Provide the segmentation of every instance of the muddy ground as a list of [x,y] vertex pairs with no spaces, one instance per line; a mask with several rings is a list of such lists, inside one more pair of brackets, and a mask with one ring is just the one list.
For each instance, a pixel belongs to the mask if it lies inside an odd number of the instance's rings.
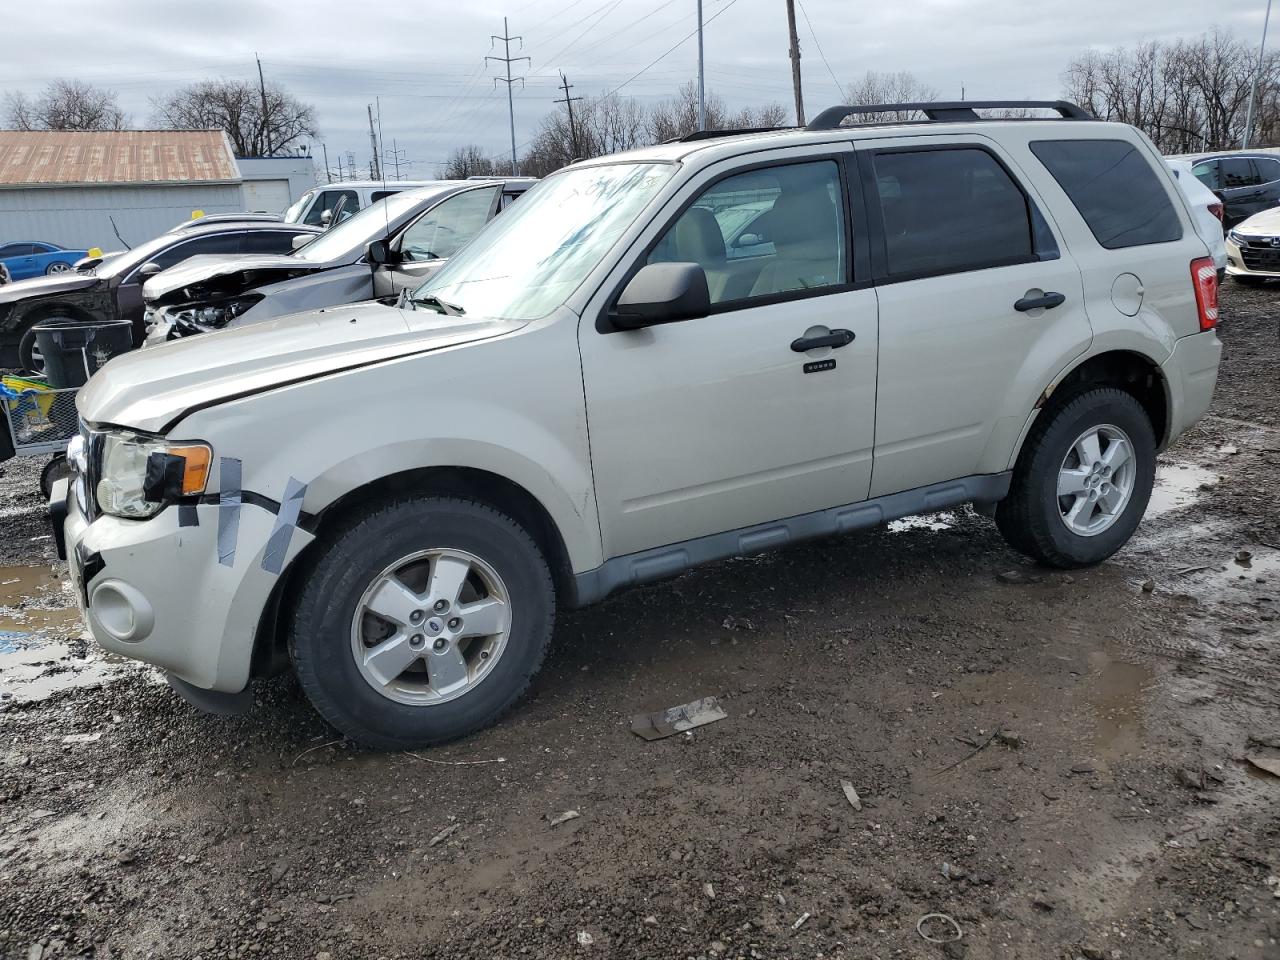
[[[1162,458],[1159,491],[1135,541],[1101,568],[1068,574],[1034,568],[1007,549],[988,520],[963,512],[719,565],[561,617],[555,647],[531,695],[495,728],[445,749],[414,755],[375,754],[346,744],[314,715],[289,679],[262,684],[252,713],[234,720],[199,714],[147,671],[108,663],[80,640],[39,514],[33,465],[10,464],[0,485],[5,567],[0,575],[0,809],[0,954],[6,957],[341,958],[669,957],[1280,958],[1280,780],[1246,762],[1280,758],[1280,347],[1276,319],[1280,288],[1226,291],[1223,371],[1212,414]],[[629,732],[628,716],[708,695],[719,695],[729,717],[688,735],[647,743]],[[862,810],[845,800],[841,779],[856,787]]]

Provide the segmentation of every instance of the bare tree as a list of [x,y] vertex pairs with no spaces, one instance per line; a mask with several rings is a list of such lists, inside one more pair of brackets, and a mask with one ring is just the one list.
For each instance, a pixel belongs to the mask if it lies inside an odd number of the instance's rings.
[[[687,135],[698,129],[698,102],[696,85],[691,81],[680,87],[675,97],[657,104],[649,111],[648,130],[652,141],[661,142]],[[785,107],[775,102],[756,108],[748,107],[736,112],[729,111],[721,97],[711,92],[705,99],[706,129],[737,129],[781,126],[789,115]]]
[[32,99],[21,91],[5,95],[5,106],[7,125],[18,130],[65,130],[78,131],[121,130],[127,125],[127,117],[119,106],[117,94],[113,91],[95,87],[79,80],[58,80],[47,85],[40,95]]
[[495,175],[495,162],[482,147],[476,144],[469,144],[454,149],[439,172],[440,179],[465,179],[470,176],[486,176]]
[[175,129],[222,129],[226,131],[237,154],[241,156],[270,156],[287,152],[305,137],[313,138],[318,135],[314,107],[295,98],[277,84],[266,86],[266,110],[259,86],[249,81],[230,79],[200,81],[179,89],[168,96],[151,99],[155,122],[161,127]]
[[[844,104],[852,106],[869,106],[879,104],[922,102],[937,100],[940,95],[937,89],[921,81],[909,71],[889,72],[867,71],[862,78],[846,86]],[[918,111],[890,111],[885,113],[869,115],[865,119],[869,122],[889,120],[904,121],[919,118]]]
[[[1250,86],[1257,63],[1253,48],[1233,35],[1217,30],[1197,38],[1164,43],[1151,41],[1132,48],[1118,47],[1108,51],[1089,51],[1071,61],[1063,75],[1063,96],[1085,107],[1100,118],[1129,123],[1144,131],[1164,153],[1181,153],[1237,147],[1242,137]],[[1258,84],[1258,107],[1255,119],[1256,143],[1274,143],[1280,133],[1280,58],[1268,57]]]

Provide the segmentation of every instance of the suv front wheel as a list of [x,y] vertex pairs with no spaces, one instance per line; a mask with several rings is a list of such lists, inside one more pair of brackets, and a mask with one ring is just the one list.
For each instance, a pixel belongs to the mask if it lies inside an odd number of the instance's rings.
[[384,749],[409,749],[456,739],[490,724],[522,694],[539,666],[553,628],[555,601],[548,564],[531,536],[513,520],[484,504],[447,497],[426,497],[390,502],[354,518],[320,544],[294,606],[290,653],[301,685],[316,709],[336,728],[356,741]]
[[1104,386],[1081,393],[1042,415],[1034,425],[1015,468],[1010,495],[996,506],[996,525],[1012,547],[1047,565],[1064,568],[1092,565],[1109,558],[1128,541],[1143,516],[1151,494],[1155,469],[1155,437],[1148,414],[1130,393]]

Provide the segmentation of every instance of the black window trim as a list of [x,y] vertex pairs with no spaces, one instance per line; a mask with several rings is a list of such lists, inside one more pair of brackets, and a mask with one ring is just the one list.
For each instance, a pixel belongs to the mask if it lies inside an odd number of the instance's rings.
[[[610,315],[624,288],[646,263],[650,255],[681,216],[707,192],[723,181],[739,175],[765,169],[819,162],[834,162],[837,166],[837,176],[843,196],[843,223],[846,239],[845,268],[852,281],[807,290],[789,291],[713,304],[706,316],[712,316],[765,306],[838,294],[873,287],[864,195],[853,169],[854,161],[849,141],[840,141],[832,146],[845,147],[832,152],[763,160],[735,167],[718,174],[682,203],[663,223],[652,240],[643,247],[606,298],[595,321],[595,329],[602,334],[628,332],[613,325]],[[701,318],[694,318],[686,322],[698,322]]]
[[[232,236],[238,237],[245,231],[224,231],[205,234],[183,236],[180,241],[157,252],[154,256],[171,251],[177,248],[202,239]],[[119,281],[119,286],[134,282],[142,268],[152,261],[155,257],[151,257],[139,264]],[[175,266],[183,261],[176,261]]]
[[[955,140],[944,143],[932,143],[886,147],[873,147],[856,151],[872,232],[877,242],[872,245],[872,276],[877,287],[935,277],[962,274],[1044,261],[1037,248],[1033,210],[1038,213],[1050,232],[1058,249],[1058,257],[1052,259],[1060,258],[1063,245],[1052,224],[1002,157],[984,142]],[[880,206],[874,160],[879,155],[950,151],[978,150],[990,156],[1009,178],[1023,198],[1031,241],[1031,254],[1026,257],[1009,257],[980,264],[891,274],[888,265],[887,242],[882,210]]]

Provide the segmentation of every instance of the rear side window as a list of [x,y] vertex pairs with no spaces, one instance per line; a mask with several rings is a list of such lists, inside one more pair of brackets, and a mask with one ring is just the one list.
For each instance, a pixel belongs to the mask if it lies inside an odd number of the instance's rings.
[[[1021,189],[992,155],[978,148],[955,148],[951,149],[879,153],[874,158],[876,184],[883,220],[888,275],[897,278],[958,272],[1039,260],[1031,206]],[[1052,237],[1037,214],[1036,221],[1052,246]]]
[[1253,162],[1257,175],[1259,183],[1270,183],[1280,180],[1280,160],[1264,158],[1254,158]]
[[[246,232],[241,238],[239,249],[241,253],[290,253],[293,248],[293,239],[300,233],[294,232],[263,230]],[[302,234],[307,236],[311,234]]]
[[1069,197],[1102,247],[1115,249],[1179,240],[1183,234],[1180,221],[1167,193],[1148,160],[1132,145],[1124,141],[1083,139],[1064,141],[1039,141],[1031,144],[1031,149]]

